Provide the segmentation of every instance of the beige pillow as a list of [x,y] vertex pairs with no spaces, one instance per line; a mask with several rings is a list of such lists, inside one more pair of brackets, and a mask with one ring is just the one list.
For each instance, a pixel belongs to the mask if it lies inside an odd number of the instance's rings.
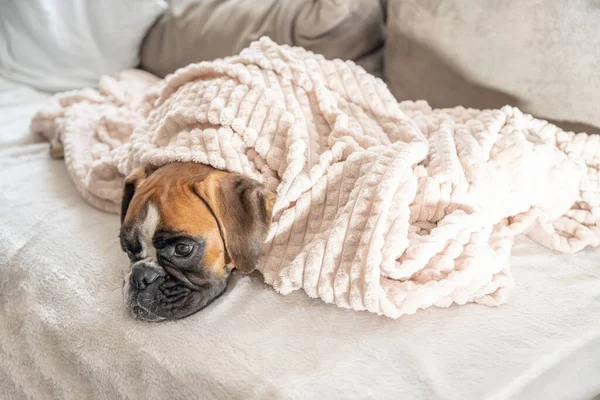
[[198,1],[173,1],[170,9],[150,30],[141,49],[141,62],[143,68],[155,74],[162,76],[188,64],[237,54],[251,42],[267,35],[277,43],[301,46],[330,58],[337,58],[356,61],[371,73],[381,73],[382,65],[384,27],[383,20],[384,11],[379,0],[228,0],[202,0]]
[[541,118],[593,125],[597,127],[557,123],[567,129],[597,132],[600,123],[600,2],[592,0],[502,0],[465,1],[461,0],[389,0],[387,14],[387,37],[384,65],[386,78],[394,95],[400,100],[424,98],[436,107],[463,105],[480,108],[497,107],[510,104]]

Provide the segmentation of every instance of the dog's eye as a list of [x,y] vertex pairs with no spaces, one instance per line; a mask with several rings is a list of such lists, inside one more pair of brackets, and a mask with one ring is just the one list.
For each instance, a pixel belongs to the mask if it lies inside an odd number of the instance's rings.
[[175,255],[182,257],[188,256],[192,251],[193,247],[187,244],[180,243],[175,246]]

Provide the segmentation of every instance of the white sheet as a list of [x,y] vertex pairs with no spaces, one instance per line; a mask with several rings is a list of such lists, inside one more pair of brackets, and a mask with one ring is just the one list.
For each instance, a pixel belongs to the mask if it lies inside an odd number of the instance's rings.
[[508,303],[495,309],[477,305],[426,310],[394,321],[366,313],[340,309],[296,293],[283,297],[262,283],[260,275],[241,278],[235,276],[226,294],[207,309],[187,319],[171,323],[151,324],[133,321],[122,308],[121,283],[128,261],[118,248],[118,217],[100,212],[85,204],[71,183],[63,162],[49,159],[47,146],[26,135],[28,120],[44,95],[0,80],[0,392],[3,398],[180,398],[189,397],[245,398],[510,399],[590,399],[600,392],[600,251],[587,250],[573,256],[550,252],[523,238],[516,244],[512,261],[517,285]]

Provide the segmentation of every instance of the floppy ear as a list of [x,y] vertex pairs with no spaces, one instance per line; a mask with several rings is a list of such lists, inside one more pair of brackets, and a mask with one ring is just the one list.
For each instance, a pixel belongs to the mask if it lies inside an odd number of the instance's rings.
[[226,253],[235,268],[241,272],[247,274],[251,273],[255,268],[270,227],[275,196],[261,184],[253,180],[237,174],[222,172],[215,172],[199,183],[195,184],[196,193],[204,200],[211,209],[219,223],[225,244]]
[[142,181],[152,174],[156,169],[153,167],[141,167],[135,169],[126,177],[123,190],[123,195],[121,205],[121,225],[124,220],[131,201],[134,196],[136,189]]

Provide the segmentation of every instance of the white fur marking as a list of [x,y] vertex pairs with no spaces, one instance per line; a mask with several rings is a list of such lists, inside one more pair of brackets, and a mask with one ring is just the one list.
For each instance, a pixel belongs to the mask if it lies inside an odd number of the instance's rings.
[[145,218],[141,226],[141,230],[143,238],[146,244],[146,256],[155,259],[156,257],[156,251],[152,243],[152,239],[157,228],[160,222],[160,216],[157,207],[149,202]]

